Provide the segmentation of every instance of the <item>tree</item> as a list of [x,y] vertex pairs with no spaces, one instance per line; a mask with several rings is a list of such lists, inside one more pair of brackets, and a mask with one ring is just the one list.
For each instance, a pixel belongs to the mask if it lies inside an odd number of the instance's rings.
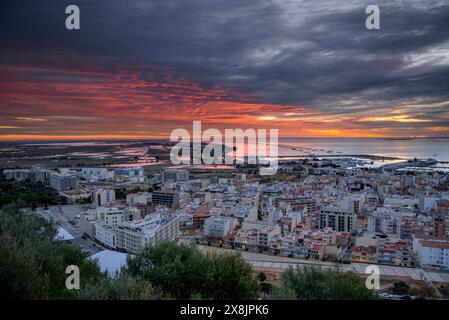
[[257,297],[259,290],[257,281],[253,278],[251,266],[247,264],[239,254],[204,254],[200,252],[192,245],[180,245],[170,242],[165,242],[155,246],[147,247],[134,258],[129,259],[127,271],[133,276],[139,276],[151,283],[165,294],[178,299],[191,299],[199,296],[205,299],[253,299]]
[[124,189],[118,188],[119,189],[115,189],[115,195],[116,199],[126,199],[126,193]]
[[393,286],[390,289],[391,293],[400,295],[409,293],[410,287],[403,281],[397,281],[399,282],[394,282]]
[[205,283],[205,275],[207,271],[206,258],[191,246],[185,245],[177,245],[171,242],[165,242],[153,247],[147,247],[137,256],[128,260],[128,272],[134,276],[140,276],[150,282],[161,290],[165,294],[181,299],[187,299],[193,294],[203,292]]
[[[17,299],[157,299],[168,297],[179,299],[256,299],[259,295],[259,283],[253,276],[251,266],[245,262],[240,254],[203,254],[196,247],[188,245],[178,245],[168,241],[152,247],[147,247],[135,257],[129,259],[127,268],[122,269],[116,278],[110,279],[106,273],[102,272],[96,262],[89,259],[78,247],[54,240],[56,232],[52,224],[39,217],[33,211],[20,211],[13,203],[4,206],[0,214],[0,298]],[[65,284],[68,276],[65,272],[68,265],[75,265],[79,268],[80,282],[80,290],[68,290]],[[260,274],[259,279],[264,278]]]
[[132,193],[138,193],[143,191],[140,186],[137,186],[133,188],[131,192]]
[[325,275],[320,269],[316,268],[305,267],[303,270],[290,268],[283,273],[281,280],[281,285],[285,287],[285,288],[289,288],[295,291],[298,299],[309,300],[313,300],[322,299],[324,296],[326,288],[325,287]]
[[144,300],[167,299],[158,290],[154,289],[151,283],[139,277],[134,277],[123,271],[117,278],[113,279],[103,278],[99,282],[90,284],[80,291],[80,298],[83,299],[108,300]]
[[297,299],[306,300],[323,300],[327,299],[334,300],[349,300],[356,299],[365,300],[376,299],[376,294],[372,291],[367,289],[362,278],[353,272],[345,272],[338,270],[323,270],[319,268],[306,266],[302,269],[296,268],[297,269],[290,268],[282,274],[280,289],[289,289],[295,291]]
[[267,297],[268,299],[273,300],[296,300],[297,298],[295,290],[291,289],[292,288],[287,288],[283,286],[277,286],[272,288],[271,295]]
[[225,300],[231,299],[236,300],[256,299],[259,293],[259,287],[257,281],[253,278],[251,266],[245,262],[240,253],[233,253],[231,254],[213,254],[208,256],[206,286],[206,292],[205,296],[212,299]]
[[57,204],[66,203],[66,199],[60,196],[51,188],[40,183],[35,183],[28,181],[21,181],[19,182],[11,180],[0,180],[0,207],[10,203],[16,203],[20,206],[34,206],[50,204]]
[[92,283],[105,276],[100,271],[96,263],[86,259],[85,255],[79,249],[60,242],[53,241],[55,230],[51,224],[31,213],[21,212],[13,205],[6,205],[0,215],[0,297],[4,298],[23,299],[70,299],[77,298],[77,291],[66,289],[65,282],[67,276],[65,272],[67,265],[77,265],[80,270],[80,283],[85,284]]
[[260,272],[259,274],[258,272],[257,279],[259,282],[263,282],[266,281],[267,277],[265,273],[264,272]]

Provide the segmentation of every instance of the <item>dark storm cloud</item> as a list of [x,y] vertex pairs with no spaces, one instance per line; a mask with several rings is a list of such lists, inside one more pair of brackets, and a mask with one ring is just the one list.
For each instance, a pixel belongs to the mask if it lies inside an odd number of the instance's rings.
[[[26,1],[2,1],[1,20],[2,49],[5,53],[4,63],[20,63],[20,57],[14,52],[44,53],[58,51],[84,57],[82,61],[68,57],[64,61],[45,59],[48,64],[62,64],[74,68],[85,63],[97,64],[100,60],[103,67],[113,72],[118,65],[141,65],[143,69],[161,67],[200,83],[205,89],[219,85],[252,95],[257,102],[295,106],[304,106],[323,113],[341,115],[388,113],[397,108],[423,121],[412,124],[418,126],[437,120],[439,126],[446,126],[449,118],[446,104],[438,106],[438,102],[449,101],[449,5],[446,1],[299,1],[276,0],[271,1],[241,0],[185,0],[120,1],[116,0]],[[65,6],[76,3],[81,9],[81,31],[71,32],[64,29]],[[365,7],[370,4],[379,5],[381,13],[381,30],[369,31],[365,29]],[[38,57],[29,63],[42,63]],[[141,73],[140,78],[147,80],[147,74]],[[380,121],[366,126],[386,124]]]

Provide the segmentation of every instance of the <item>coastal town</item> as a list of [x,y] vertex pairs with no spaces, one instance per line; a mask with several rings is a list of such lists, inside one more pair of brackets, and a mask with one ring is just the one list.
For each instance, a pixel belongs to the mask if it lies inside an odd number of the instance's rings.
[[3,179],[48,185],[66,200],[67,204],[36,208],[37,214],[53,221],[61,228],[63,238],[79,246],[89,255],[98,255],[102,252],[115,253],[122,255],[137,254],[146,246],[168,241],[194,243],[204,250],[226,251],[233,250],[242,252],[256,269],[282,269],[282,265],[313,264],[324,266],[340,265],[344,268],[373,264],[390,270],[389,276],[403,276],[433,284],[445,284],[449,282],[449,174],[436,170],[419,171],[404,170],[402,166],[367,167],[354,165],[364,161],[347,158],[305,158],[280,161],[277,175],[264,177],[258,175],[255,166],[243,165],[226,168],[199,168],[167,165],[149,170],[144,166],[66,167],[46,168],[34,166],[3,170]]

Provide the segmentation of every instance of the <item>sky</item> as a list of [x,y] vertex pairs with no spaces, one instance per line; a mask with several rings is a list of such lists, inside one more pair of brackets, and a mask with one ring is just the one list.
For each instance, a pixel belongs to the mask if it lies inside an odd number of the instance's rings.
[[[386,1],[374,0],[322,0],[86,0],[1,0],[0,5],[0,140],[29,139],[54,139],[151,138],[168,137],[174,128],[191,129],[193,120],[202,121],[204,128],[277,128],[281,137],[449,137],[449,2],[429,0]],[[79,5],[81,13],[80,30],[66,30],[65,25],[65,7],[71,4]],[[380,30],[367,30],[365,26],[365,8],[372,3],[380,8]]]

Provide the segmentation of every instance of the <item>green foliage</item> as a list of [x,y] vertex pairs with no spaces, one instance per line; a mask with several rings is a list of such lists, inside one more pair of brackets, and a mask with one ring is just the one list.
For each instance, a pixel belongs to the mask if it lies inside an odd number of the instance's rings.
[[259,287],[257,281],[253,278],[251,266],[245,262],[240,254],[214,254],[206,256],[206,266],[208,267],[206,275],[206,292],[205,297],[213,299],[224,300],[232,299],[234,300],[253,299],[257,298],[259,291]]
[[138,186],[134,187],[131,191],[131,193],[138,193],[143,191],[140,186]]
[[402,281],[397,281],[399,282],[394,282],[393,286],[390,289],[391,293],[399,295],[406,294],[408,294],[410,289],[410,288],[406,283]]
[[267,279],[267,277],[265,273],[264,272],[260,272],[257,276],[257,280],[259,281],[260,291],[265,294],[268,294],[272,291],[273,287],[271,283],[265,282]]
[[260,272],[259,274],[258,272],[257,279],[259,282],[263,282],[267,280],[267,277],[265,273],[264,272]]
[[137,276],[141,275],[145,279],[150,281],[153,285],[158,287],[165,293],[177,298],[187,299],[192,294],[202,291],[203,281],[203,276],[206,272],[205,259],[199,252],[188,246],[182,245],[179,246],[173,243],[166,242],[154,247],[146,247],[141,254],[128,261],[128,270],[132,275]]
[[40,205],[61,204],[66,203],[66,199],[60,196],[51,188],[40,183],[33,183],[29,181],[24,181],[18,182],[11,180],[0,180],[0,208],[4,205],[15,202],[20,206],[29,205],[34,205],[32,206]]
[[194,246],[184,245],[178,245],[169,242],[165,242],[153,247],[146,247],[142,253],[128,261],[128,271],[134,276],[140,276],[147,280],[160,289],[165,294],[180,299],[192,299],[200,297],[207,299],[253,299],[257,297],[259,291],[257,281],[253,278],[251,268],[239,254],[217,254],[209,255],[199,252]]
[[295,290],[282,286],[275,286],[271,291],[271,295],[265,298],[272,300],[296,300],[297,298]]
[[65,281],[68,276],[65,272],[67,266],[72,264],[78,266],[80,270],[80,282],[85,284],[96,281],[103,276],[95,262],[87,260],[84,254],[78,249],[60,242],[53,242],[55,232],[51,225],[33,214],[20,213],[14,205],[6,205],[0,215],[0,298],[25,299],[69,299],[76,298],[77,292],[73,290],[68,290],[65,286]]
[[118,199],[126,199],[126,193],[125,189],[117,188],[119,189],[115,189],[115,198]]
[[337,270],[325,270],[315,267],[305,267],[302,269],[296,269],[290,268],[282,274],[281,288],[293,290],[296,294],[296,299],[307,300],[368,300],[376,298],[376,294],[372,291],[366,288],[365,283],[360,276],[352,272],[345,272]]
[[[78,248],[60,241],[53,241],[56,232],[52,225],[31,212],[20,212],[14,204],[4,205],[0,215],[0,299],[156,299],[164,297],[153,288],[149,282],[139,277],[132,277],[124,271],[116,279],[110,279],[106,274],[101,272],[96,262],[87,259],[84,253]],[[80,273],[80,290],[68,290],[65,285],[68,276],[65,272],[68,265],[75,265],[79,267]]]
[[[148,247],[138,256],[129,260],[129,267],[123,270],[113,280],[100,271],[96,262],[89,260],[81,250],[75,246],[53,240],[56,232],[52,225],[30,211],[19,211],[14,204],[4,206],[0,214],[0,299],[159,299],[169,297],[185,299],[253,299],[259,296],[259,283],[253,278],[251,268],[239,254],[225,255],[207,255],[199,252],[195,247],[166,242],[154,247]],[[77,265],[80,270],[80,290],[69,290],[64,286],[68,276],[65,272],[68,265]]]
[[90,284],[80,291],[80,298],[83,299],[108,300],[143,300],[166,299],[162,294],[153,288],[151,283],[139,277],[133,277],[125,272],[122,272],[118,278],[113,279],[103,278],[98,282],[94,284]]
[[260,285],[260,291],[265,294],[269,294],[273,289],[273,285],[269,283],[265,282],[261,282]]

